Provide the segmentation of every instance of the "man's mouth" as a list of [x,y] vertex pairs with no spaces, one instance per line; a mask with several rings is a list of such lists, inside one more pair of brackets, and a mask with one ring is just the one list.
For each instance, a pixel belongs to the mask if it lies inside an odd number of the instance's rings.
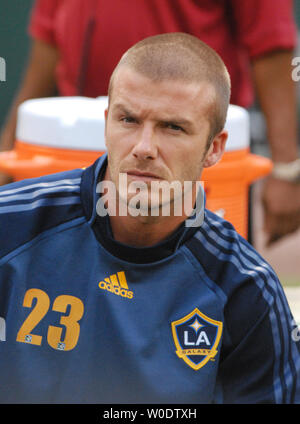
[[163,179],[161,177],[153,173],[144,171],[137,170],[133,169],[134,170],[129,170],[126,172],[129,177],[136,180],[141,180],[148,181],[159,180]]

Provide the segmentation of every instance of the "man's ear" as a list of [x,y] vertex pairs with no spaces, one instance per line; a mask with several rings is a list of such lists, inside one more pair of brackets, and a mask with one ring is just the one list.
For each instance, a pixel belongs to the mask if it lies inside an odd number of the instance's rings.
[[222,131],[215,136],[205,156],[204,162],[203,163],[203,167],[209,167],[215,165],[222,157],[224,153],[227,139],[228,139],[228,133],[227,131],[223,129]]

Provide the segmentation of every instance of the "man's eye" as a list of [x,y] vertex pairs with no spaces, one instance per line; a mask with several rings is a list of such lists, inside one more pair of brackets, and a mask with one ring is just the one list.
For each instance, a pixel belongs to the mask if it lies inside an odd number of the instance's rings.
[[170,123],[166,123],[166,128],[170,129],[174,131],[179,132],[181,131],[184,132],[184,129],[181,127],[175,124]]
[[122,117],[121,120],[122,122],[127,123],[135,123],[136,121],[133,117],[129,117],[129,116],[127,117]]

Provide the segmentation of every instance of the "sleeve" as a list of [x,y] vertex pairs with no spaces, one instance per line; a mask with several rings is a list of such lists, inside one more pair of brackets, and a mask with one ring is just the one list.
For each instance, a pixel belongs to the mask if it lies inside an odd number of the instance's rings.
[[55,37],[55,19],[57,11],[63,2],[63,0],[36,0],[33,7],[29,24],[28,30],[30,37],[38,39],[44,41],[50,44],[54,45],[56,44]]
[[227,306],[227,322],[229,337],[226,351],[221,361],[219,371],[219,382],[221,389],[223,403],[266,404],[291,404],[300,403],[300,350],[299,335],[295,329],[295,324],[281,284],[275,275],[264,282],[253,281],[256,285],[260,285],[259,291],[251,289],[251,284],[245,285],[233,295]]
[[292,0],[264,0],[249,0],[245,1],[235,0],[231,0],[232,12],[236,30],[236,34],[242,44],[246,49],[251,59],[272,51],[276,49],[294,49],[297,43],[297,27],[294,19],[293,4]]

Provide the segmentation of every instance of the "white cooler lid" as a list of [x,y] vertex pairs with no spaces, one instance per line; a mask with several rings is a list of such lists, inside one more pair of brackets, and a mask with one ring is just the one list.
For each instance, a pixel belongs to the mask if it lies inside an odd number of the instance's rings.
[[229,105],[225,127],[228,132],[228,139],[226,145],[226,151],[231,151],[244,149],[249,147],[250,143],[250,119],[249,114],[247,110],[239,106],[233,105]]
[[[16,132],[17,140],[27,143],[50,147],[67,149],[95,151],[106,151],[104,135],[105,123],[104,112],[107,106],[107,97],[90,98],[86,97],[75,96],[73,97],[56,97],[27,100],[19,106]],[[249,121],[249,116],[246,110],[238,106],[230,105],[228,111],[225,127],[229,131],[229,136],[226,147],[226,151],[239,150],[248,147],[250,138]]]
[[73,97],[59,97],[35,99],[27,100],[20,105],[18,111],[16,134],[17,140],[27,143],[56,148],[73,149],[95,151],[102,151],[106,149],[104,139],[104,135],[105,123],[104,114],[107,104],[107,97],[91,98],[75,96]]

